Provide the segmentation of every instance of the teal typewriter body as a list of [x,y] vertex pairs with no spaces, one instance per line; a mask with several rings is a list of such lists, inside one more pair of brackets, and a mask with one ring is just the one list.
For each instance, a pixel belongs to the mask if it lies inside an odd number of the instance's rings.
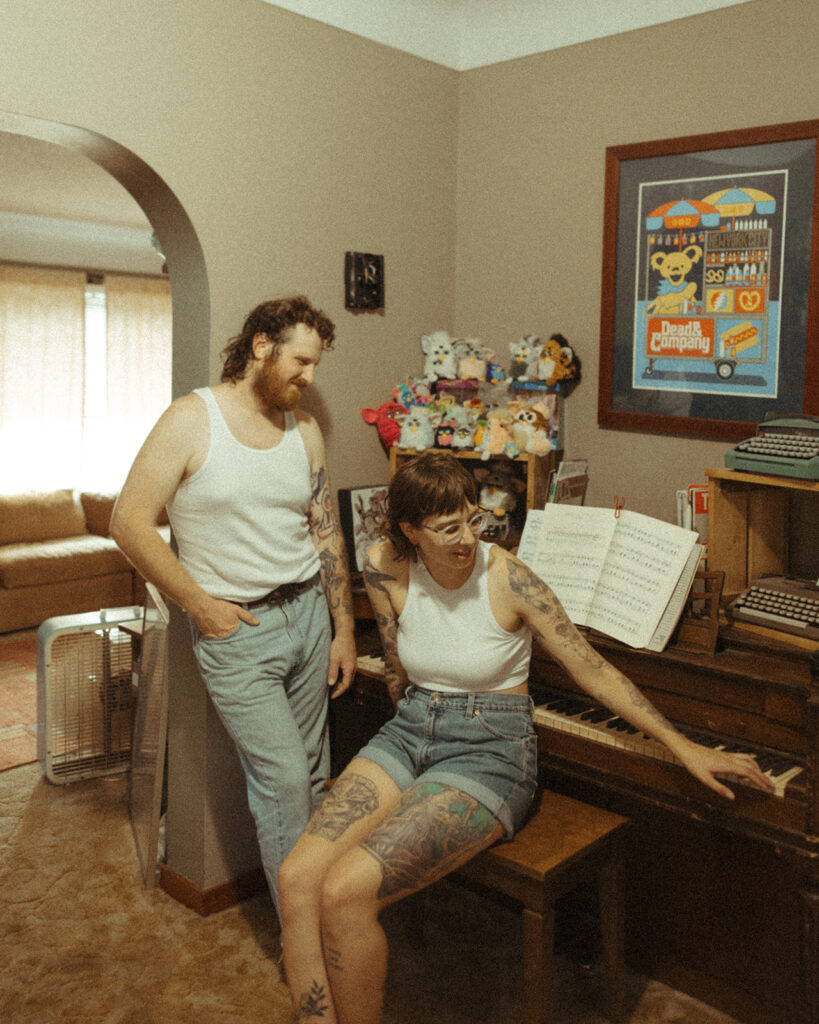
[[749,472],[773,474],[809,480],[819,480],[819,417],[805,416],[775,417],[766,420],[758,426],[756,435],[740,442],[725,454],[725,467]]

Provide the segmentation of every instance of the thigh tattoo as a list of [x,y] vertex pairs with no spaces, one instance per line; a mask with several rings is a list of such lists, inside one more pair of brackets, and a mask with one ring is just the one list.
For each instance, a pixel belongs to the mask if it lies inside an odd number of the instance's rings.
[[349,774],[337,780],[331,792],[313,816],[306,829],[307,834],[319,835],[331,842],[339,839],[350,826],[376,810],[379,805],[379,797],[377,788],[371,780],[357,774]]
[[402,891],[414,891],[442,877],[481,849],[497,825],[495,817],[478,801],[454,788],[430,781],[415,787],[403,795],[392,817],[363,841],[361,846],[380,862],[382,869],[382,881],[378,894],[378,898],[388,898]]

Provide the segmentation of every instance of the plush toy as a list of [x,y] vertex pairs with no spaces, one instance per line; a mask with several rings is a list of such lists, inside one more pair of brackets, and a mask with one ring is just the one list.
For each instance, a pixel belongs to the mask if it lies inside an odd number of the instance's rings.
[[480,484],[478,498],[481,509],[492,512],[492,519],[484,534],[488,539],[504,540],[508,537],[511,527],[510,514],[517,508],[518,496],[526,489],[526,483],[516,475],[510,466],[502,463],[495,463],[487,467],[475,467],[474,476]]
[[482,431],[479,444],[476,444],[476,450],[480,451],[482,460],[487,460],[494,455],[505,455],[514,459],[521,451],[515,442],[512,430],[512,417],[508,408],[494,408],[487,411],[485,425]]
[[395,386],[392,390],[393,399],[407,409],[414,406],[430,406],[434,400],[432,393],[426,381],[420,378],[407,377],[405,381]]
[[530,365],[529,376],[548,385],[553,385],[561,381],[573,380],[579,377],[579,367],[573,351],[561,334],[555,334],[539,349],[536,361]]
[[553,433],[551,412],[543,402],[539,401],[532,402],[512,401],[509,406],[512,417],[512,432],[515,442],[521,451],[540,455],[549,452],[554,446],[551,439]]
[[475,443],[474,438],[474,428],[467,422],[456,425],[452,439],[452,448],[455,450],[469,450],[473,448]]
[[400,436],[401,427],[397,420],[397,414],[407,412],[405,407],[394,401],[387,401],[377,408],[362,408],[361,413],[364,421],[371,425],[375,425],[382,443],[387,448],[395,446]]
[[439,423],[435,430],[434,437],[434,446],[438,448],[452,449],[453,445],[453,440],[457,424],[455,420],[447,419]]
[[426,381],[432,383],[439,379],[454,379],[457,375],[455,354],[452,340],[447,331],[435,331],[428,335],[424,335],[421,340],[422,349],[425,355],[423,374]]
[[435,429],[439,422],[438,414],[425,407],[413,407],[406,412],[397,416],[401,426],[401,431],[398,444],[401,448],[413,449],[419,452],[434,446]]
[[455,341],[454,346],[457,374],[457,378],[469,380],[482,380],[486,378],[488,351],[477,338],[464,338]]
[[511,362],[508,375],[511,380],[528,379],[529,368],[537,358],[537,353],[540,342],[540,338],[533,334],[529,334],[509,343]]

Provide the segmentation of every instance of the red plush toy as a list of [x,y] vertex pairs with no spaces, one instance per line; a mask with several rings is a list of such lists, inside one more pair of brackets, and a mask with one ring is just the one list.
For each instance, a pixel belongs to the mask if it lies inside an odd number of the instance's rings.
[[363,419],[368,423],[376,426],[380,439],[386,448],[390,448],[397,443],[401,433],[401,426],[396,420],[397,414],[408,412],[404,406],[394,401],[387,401],[377,408],[363,408],[361,412]]

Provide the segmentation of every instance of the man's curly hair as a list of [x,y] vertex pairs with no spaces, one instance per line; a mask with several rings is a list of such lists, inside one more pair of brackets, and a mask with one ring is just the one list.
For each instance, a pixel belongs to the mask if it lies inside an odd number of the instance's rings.
[[260,304],[248,314],[240,334],[231,339],[222,353],[225,360],[221,376],[221,382],[243,379],[252,356],[253,338],[258,334],[265,334],[273,345],[272,357],[276,356],[290,329],[300,324],[315,330],[319,336],[326,351],[332,348],[335,335],[335,326],[323,311],[314,308],[306,297],[300,296],[266,301]]

